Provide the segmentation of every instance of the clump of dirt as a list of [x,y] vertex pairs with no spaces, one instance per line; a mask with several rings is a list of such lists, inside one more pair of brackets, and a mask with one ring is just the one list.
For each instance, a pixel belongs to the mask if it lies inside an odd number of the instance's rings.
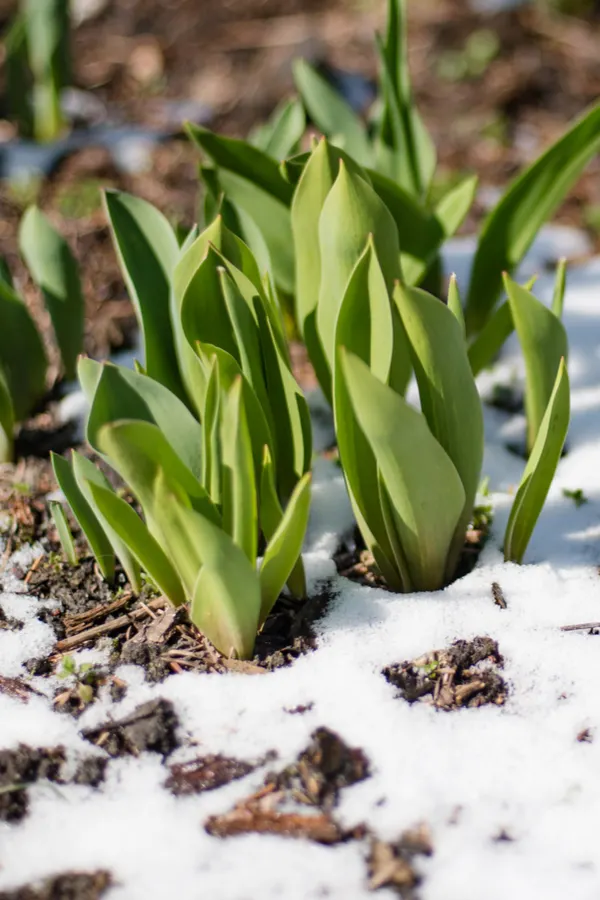
[[386,667],[382,673],[388,682],[399,689],[399,695],[408,702],[424,701],[442,710],[454,710],[463,707],[476,708],[486,704],[504,705],[508,691],[506,683],[498,671],[503,665],[503,659],[499,652],[497,642],[486,636],[477,637],[470,641],[458,640],[447,649],[431,651],[414,660]]
[[30,576],[28,582],[29,592],[41,599],[53,599],[61,604],[61,615],[53,619],[51,623],[59,639],[63,639],[66,633],[64,618],[87,612],[91,609],[100,605],[107,608],[114,598],[114,592],[100,574],[93,557],[87,557],[80,560],[77,566],[72,566],[54,556],[45,556]]
[[26,788],[40,780],[47,780],[55,783],[60,781],[60,772],[66,758],[64,748],[34,748],[21,744],[14,750],[0,750],[0,821],[12,823],[21,821],[27,813],[29,804],[28,794]]
[[[262,788],[238,804],[228,813],[210,817],[204,825],[208,833],[221,838],[250,833],[266,833],[295,838],[306,838],[325,845],[336,844],[347,840],[363,838],[366,832],[362,825],[346,831],[333,819],[332,810],[337,803],[342,789],[363,780],[369,776],[369,763],[362,750],[348,747],[338,735],[326,728],[319,728],[312,734],[311,742],[294,763],[280,772],[267,775]],[[290,804],[317,809],[318,813],[289,812]]]
[[263,764],[264,760],[257,763],[251,763],[219,755],[208,755],[183,763],[170,766],[170,774],[164,785],[176,796],[186,796],[216,789],[244,777]]
[[0,900],[99,900],[114,882],[110,872],[100,870],[92,873],[69,872],[13,890],[0,891]]
[[336,806],[342,789],[364,780],[369,776],[369,762],[361,749],[348,747],[339,736],[325,727],[320,727],[312,734],[309,746],[301,752],[296,761],[277,775],[268,776],[268,782],[273,783],[276,790],[289,792],[290,798],[307,805],[317,806],[328,812]]
[[107,722],[97,727],[84,730],[82,734],[85,739],[104,750],[112,757],[120,757],[130,755],[137,756],[144,752],[154,752],[166,757],[180,745],[175,732],[179,722],[170,701],[160,698],[140,705],[128,716],[115,722]]
[[367,861],[369,876],[369,888],[374,891],[384,887],[391,888],[404,900],[418,900],[417,889],[423,880],[414,863],[421,856],[430,856],[434,852],[428,828],[424,824],[403,833],[398,841],[390,843],[376,839],[372,839]]

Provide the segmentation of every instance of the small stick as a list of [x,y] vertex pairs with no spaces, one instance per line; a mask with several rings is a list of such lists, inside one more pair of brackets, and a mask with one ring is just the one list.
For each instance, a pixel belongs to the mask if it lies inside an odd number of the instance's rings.
[[55,645],[55,650],[60,653],[67,652],[90,640],[113,633],[137,620],[147,617],[149,609],[156,610],[164,607],[165,603],[165,597],[159,597],[150,601],[143,606],[136,609],[113,620],[91,628],[85,631],[62,640]]
[[44,553],[36,558],[31,566],[24,579],[24,584],[29,584],[31,578],[41,563],[44,557]]
[[566,632],[582,630],[587,630],[600,629],[600,622],[593,622],[591,623],[586,623],[574,625],[562,626],[560,629],[561,631]]

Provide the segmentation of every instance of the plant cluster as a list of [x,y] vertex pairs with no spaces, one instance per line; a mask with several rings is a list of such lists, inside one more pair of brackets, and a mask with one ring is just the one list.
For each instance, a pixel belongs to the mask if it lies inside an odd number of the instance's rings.
[[[311,437],[307,403],[292,376],[283,312],[292,310],[324,394],[331,404],[341,463],[359,529],[389,587],[400,592],[440,589],[455,576],[482,475],[483,413],[475,379],[515,330],[526,367],[527,463],[513,503],[504,540],[505,559],[520,563],[545,501],[565,442],[569,419],[566,333],[561,321],[566,266],[559,265],[552,309],[510,277],[539,230],[600,146],[600,106],[591,110],[510,185],[483,225],[464,308],[455,277],[442,301],[440,255],[444,242],[460,228],[474,197],[476,181],[468,178],[433,205],[430,198],[436,163],[435,150],[414,104],[408,73],[404,0],[389,0],[387,34],[377,43],[381,66],[379,98],[366,122],[304,61],[294,69],[301,99],[289,101],[247,141],[226,138],[190,125],[188,131],[208,159],[201,167],[206,225],[180,241],[166,219],[147,203],[124,194],[107,193],[106,208],[123,274],[140,323],[145,360],[134,371],[82,359],[78,375],[91,406],[86,433],[91,446],[120,477],[135,501],[135,509],[94,464],[79,454],[54,458],[55,475],[107,579],[112,577],[116,555],[138,591],[143,571],[174,604],[190,603],[192,619],[223,653],[250,656],[257,633],[285,584],[297,598],[306,592],[301,550],[309,512]],[[302,151],[306,110],[324,136]],[[404,398],[413,374],[420,395],[420,411]],[[64,521],[56,517],[68,546]]]
[[107,579],[112,579],[117,555],[135,591],[141,590],[141,569],[174,605],[190,602],[192,620],[223,653],[246,657],[252,654],[255,637],[286,583],[294,596],[305,597],[306,589],[301,550],[308,519],[310,496],[311,427],[307,404],[292,375],[279,314],[268,278],[263,280],[248,248],[218,219],[199,236],[195,229],[180,246],[168,221],[150,205],[126,194],[106,194],[106,206],[123,272],[140,319],[146,362],[135,371],[82,358],[79,367],[80,382],[91,405],[86,434],[90,445],[122,478],[143,512],[143,520],[92,462],[74,451],[70,461],[54,455],[55,475]]
[[[0,462],[12,461],[14,425],[31,414],[45,393],[48,363],[43,341],[23,300],[16,289],[5,261],[0,261],[0,314],[3,324],[0,334]],[[77,357],[81,350],[84,320],[84,304],[77,266],[66,241],[58,234],[44,214],[36,207],[30,207],[22,219],[19,238],[21,252],[33,280],[40,290],[53,327],[61,358],[65,378],[75,378]]]

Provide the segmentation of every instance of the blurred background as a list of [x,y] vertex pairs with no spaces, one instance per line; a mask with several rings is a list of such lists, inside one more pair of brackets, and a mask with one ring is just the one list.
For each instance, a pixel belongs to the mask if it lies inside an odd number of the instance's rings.
[[[244,136],[292,92],[291,60],[301,55],[320,67],[359,109],[369,105],[376,65],[372,33],[385,22],[385,2],[368,0],[73,0],[73,88],[65,99],[72,121],[97,129],[121,129],[116,147],[88,144],[50,161],[48,177],[0,180],[0,252],[18,272],[15,234],[22,209],[35,198],[51,214],[82,262],[90,319],[87,352],[100,353],[129,342],[132,320],[100,207],[99,186],[115,186],[145,197],[182,225],[191,226],[197,211],[197,154],[180,132],[181,121],[188,118],[229,134]],[[440,162],[437,188],[441,190],[471,171],[480,175],[479,201],[465,228],[473,231],[498,188],[562,132],[569,121],[600,96],[600,2],[588,0],[409,0],[410,64],[418,105],[437,145]],[[560,212],[557,220],[584,228],[599,248],[600,222],[600,164],[596,159]],[[0,74],[0,168],[6,176],[8,160],[22,160],[25,154],[6,104],[4,52]],[[0,0],[0,24],[5,34],[17,5],[14,0]]]

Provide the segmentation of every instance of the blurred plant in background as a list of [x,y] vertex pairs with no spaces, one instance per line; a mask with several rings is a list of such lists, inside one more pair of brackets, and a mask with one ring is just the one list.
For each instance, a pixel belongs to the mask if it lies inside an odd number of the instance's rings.
[[71,83],[70,29],[70,0],[20,0],[19,10],[5,38],[8,104],[10,115],[18,125],[21,136],[44,142],[55,140],[65,128],[65,121],[61,108],[61,93]]

